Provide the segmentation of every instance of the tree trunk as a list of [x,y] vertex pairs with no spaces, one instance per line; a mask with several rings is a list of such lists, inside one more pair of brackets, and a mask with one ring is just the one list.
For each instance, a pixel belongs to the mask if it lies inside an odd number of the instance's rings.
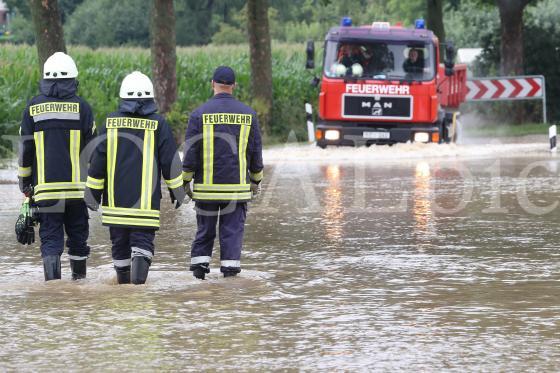
[[57,0],[30,0],[29,2],[32,18],[34,24],[39,61],[41,71],[43,70],[43,66],[46,59],[56,52],[66,52],[63,30],[61,22],[59,8]]
[[429,30],[433,31],[438,38],[440,42],[445,42],[445,32],[443,20],[443,0],[427,0],[427,25]]
[[265,136],[268,132],[271,118],[272,102],[272,73],[271,50],[271,42],[269,30],[268,11],[268,0],[248,0],[247,6],[248,20],[248,31],[250,50],[251,76],[251,89],[254,109],[259,113],[262,131]]
[[[500,65],[500,72],[501,76],[522,75],[524,72],[523,27],[523,14],[525,6],[532,0],[496,0],[499,9],[501,30]],[[517,102],[511,104],[508,117],[511,122],[516,123],[520,123],[524,122],[527,114],[524,106]]]
[[151,46],[152,68],[153,79],[155,94],[155,98],[161,113],[167,113],[171,108],[177,97],[176,58],[176,44],[175,17],[173,0],[154,0],[151,16]]
[[516,75],[523,74],[524,68],[523,45],[523,15],[524,9],[530,0],[496,0],[499,10],[501,25],[501,50],[500,71],[502,75]]

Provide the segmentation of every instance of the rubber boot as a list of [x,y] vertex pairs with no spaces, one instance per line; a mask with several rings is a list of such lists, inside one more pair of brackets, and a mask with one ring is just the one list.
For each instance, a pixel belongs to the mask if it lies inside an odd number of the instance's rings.
[[201,264],[191,265],[190,269],[193,273],[193,276],[198,279],[203,280],[205,279],[205,275],[210,272],[209,265],[210,264],[204,263],[199,263]]
[[134,256],[132,259],[130,277],[131,283],[138,285],[139,284],[144,284],[147,278],[151,261],[150,259],[144,256]]
[[44,273],[45,281],[61,279],[61,263],[59,255],[51,255],[43,257]]
[[114,266],[117,276],[117,280],[118,284],[130,284],[131,282],[131,276],[130,274],[131,270],[131,266],[120,267]]
[[221,267],[220,270],[223,274],[224,278],[229,277],[234,277],[242,270],[238,267]]
[[72,280],[85,279],[86,277],[86,269],[87,267],[86,263],[87,259],[80,260],[76,260],[70,259],[70,264],[72,275]]
[[195,278],[202,280],[206,279],[205,278],[205,275],[206,273],[203,268],[198,267],[193,270],[193,274]]

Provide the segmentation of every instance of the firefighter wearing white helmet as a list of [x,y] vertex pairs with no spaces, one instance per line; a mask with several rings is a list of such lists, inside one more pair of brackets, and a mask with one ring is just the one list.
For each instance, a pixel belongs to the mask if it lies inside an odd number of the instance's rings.
[[83,200],[87,172],[82,166],[87,162],[80,162],[81,152],[95,136],[95,128],[94,119],[90,105],[76,94],[78,85],[77,79],[78,71],[72,58],[65,53],[56,52],[46,60],[43,70],[43,78],[40,82],[40,94],[30,100],[24,112],[20,131],[21,135],[18,176],[21,191],[33,200],[35,205],[40,206],[38,218],[40,225],[39,231],[45,279],[47,281],[61,278],[61,266],[60,257],[63,252],[66,230],[68,251],[73,279],[86,278],[86,260],[90,252],[87,242],[89,232],[87,208]]
[[123,79],[120,90],[120,98],[125,99],[137,99],[154,98],[154,92],[153,85],[149,77],[138,71],[134,71],[134,72],[128,75]]
[[73,59],[68,55],[62,52],[56,52],[48,58],[45,62],[43,72],[43,79],[61,79],[76,78],[78,75],[78,71],[75,63]]
[[341,77],[345,75],[347,71],[347,67],[344,65],[340,63],[335,62],[331,67],[331,72],[334,76],[339,77]]
[[154,253],[154,244],[155,232],[160,226],[159,215],[161,194],[160,181],[162,176],[167,185],[173,202],[177,201],[176,208],[180,206],[185,196],[183,185],[181,163],[173,135],[163,116],[157,114],[157,107],[154,98],[153,84],[147,76],[136,71],[124,77],[120,91],[121,100],[118,110],[107,117],[104,126],[100,126],[101,141],[95,149],[88,174],[86,193],[86,202],[91,209],[96,211],[102,199],[102,224],[109,227],[112,244],[112,257],[118,284],[127,283],[142,284],[146,281]]
[[351,67],[352,76],[357,77],[361,77],[363,74],[364,69],[363,69],[362,65],[358,63],[354,63]]

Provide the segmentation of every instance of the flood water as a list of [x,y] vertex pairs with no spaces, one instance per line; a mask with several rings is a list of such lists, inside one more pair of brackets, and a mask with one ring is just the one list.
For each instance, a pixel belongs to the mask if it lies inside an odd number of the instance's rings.
[[[192,203],[177,210],[164,200],[162,227],[156,238],[156,254],[146,286],[115,285],[108,234],[97,213],[91,214],[91,253],[87,281],[71,282],[67,255],[63,255],[63,280],[44,283],[38,245],[27,247],[16,244],[13,228],[21,199],[16,184],[0,183],[0,227],[3,244],[0,253],[0,370],[231,370],[254,371],[274,370],[539,371],[560,371],[560,205],[560,158],[547,152],[546,143],[534,144],[439,146],[409,145],[352,149],[322,149],[293,145],[266,150],[265,178],[261,200],[250,205],[240,277],[222,279],[216,254],[208,281],[196,281],[187,270],[187,254],[196,228]],[[15,180],[15,170],[0,171],[1,180]]]

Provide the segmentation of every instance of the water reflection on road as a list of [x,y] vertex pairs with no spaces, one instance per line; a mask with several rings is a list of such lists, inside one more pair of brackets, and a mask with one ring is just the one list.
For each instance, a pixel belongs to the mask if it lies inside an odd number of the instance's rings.
[[[63,256],[64,280],[43,284],[38,245],[29,248],[16,245],[12,230],[20,199],[16,184],[0,184],[0,230],[4,245],[0,255],[0,370],[57,370],[235,369],[250,370],[292,369],[323,370],[335,369],[410,370],[556,371],[560,369],[560,250],[558,246],[559,207],[540,215],[531,212],[531,205],[541,208],[560,200],[560,185],[556,158],[538,150],[517,158],[505,146],[492,153],[486,146],[470,153],[467,148],[426,148],[432,157],[421,156],[418,149],[397,148],[316,150],[305,147],[269,150],[263,198],[251,206],[248,219],[241,277],[233,279],[221,279],[216,256],[208,282],[195,281],[186,270],[187,251],[196,228],[192,204],[176,211],[165,201],[153,268],[146,286],[115,286],[107,230],[100,225],[98,213],[92,214],[91,254],[88,280],[76,284],[69,280],[67,256]],[[520,177],[531,163],[543,160],[547,166],[531,169],[526,178]],[[0,171],[0,180],[14,180],[14,171]]]

